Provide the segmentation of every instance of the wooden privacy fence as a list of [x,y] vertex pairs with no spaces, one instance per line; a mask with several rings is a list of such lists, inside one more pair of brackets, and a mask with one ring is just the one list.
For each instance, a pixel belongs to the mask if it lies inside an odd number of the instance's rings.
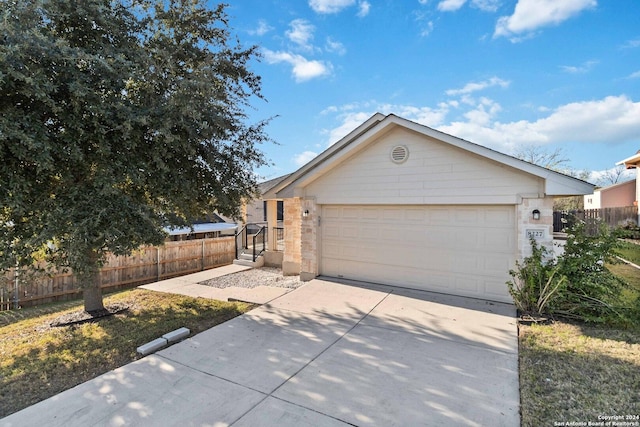
[[[234,236],[217,238],[169,242],[159,247],[143,247],[128,257],[109,255],[101,271],[101,287],[105,290],[112,290],[123,287],[130,287],[200,271],[232,263],[235,256],[235,247]],[[16,272],[10,269],[0,282],[0,310],[5,310],[17,305],[26,307],[59,300],[78,298],[82,292],[78,288],[76,279],[72,272],[49,274],[18,271],[17,298],[16,302]]]
[[559,232],[564,228],[571,225],[576,221],[584,221],[586,225],[586,229],[588,233],[596,233],[597,229],[598,223],[603,222],[613,228],[630,225],[628,224],[638,225],[638,206],[629,206],[627,207],[621,207],[594,209],[554,212],[554,232]]

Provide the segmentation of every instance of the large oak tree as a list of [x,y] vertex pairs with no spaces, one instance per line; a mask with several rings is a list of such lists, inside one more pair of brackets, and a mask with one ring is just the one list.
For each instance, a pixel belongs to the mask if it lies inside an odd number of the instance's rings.
[[186,224],[188,220],[216,210],[227,215],[236,215],[243,199],[253,196],[257,182],[252,170],[266,161],[256,145],[269,140],[264,131],[266,122],[248,124],[247,110],[252,99],[261,99],[260,78],[249,69],[250,62],[258,56],[255,46],[244,48],[231,32],[224,4],[213,8],[198,0],[0,0],[0,266],[29,265],[38,256],[57,266],[70,267],[79,278],[87,312],[103,309],[98,272],[107,253],[126,254],[144,244],[160,244],[164,239],[163,226]]

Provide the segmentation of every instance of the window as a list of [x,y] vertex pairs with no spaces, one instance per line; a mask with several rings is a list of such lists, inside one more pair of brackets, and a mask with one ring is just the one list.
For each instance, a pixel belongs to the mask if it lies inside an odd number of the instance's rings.
[[[284,202],[282,201],[277,201],[277,221],[283,221],[284,219]],[[263,221],[266,222],[267,220],[267,201],[263,201]]]

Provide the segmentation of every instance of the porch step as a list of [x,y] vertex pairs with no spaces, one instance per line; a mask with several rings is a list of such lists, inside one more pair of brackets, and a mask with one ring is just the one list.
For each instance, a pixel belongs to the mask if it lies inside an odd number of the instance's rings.
[[252,254],[241,254],[238,259],[235,259],[232,264],[246,266],[254,268],[258,268],[264,266],[264,257],[259,255],[254,263]]
[[[241,253],[238,258],[238,259],[242,260],[253,261],[253,254],[251,253]],[[260,257],[260,256],[261,255],[257,256]]]

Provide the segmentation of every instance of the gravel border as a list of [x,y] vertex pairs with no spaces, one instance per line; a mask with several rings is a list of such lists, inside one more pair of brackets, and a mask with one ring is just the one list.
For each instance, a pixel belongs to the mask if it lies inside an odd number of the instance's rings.
[[283,276],[281,269],[270,267],[262,267],[242,271],[222,276],[198,283],[198,284],[219,288],[235,287],[248,288],[254,288],[260,286],[267,286],[283,288],[294,289],[302,285],[304,282],[300,281],[299,276]]

